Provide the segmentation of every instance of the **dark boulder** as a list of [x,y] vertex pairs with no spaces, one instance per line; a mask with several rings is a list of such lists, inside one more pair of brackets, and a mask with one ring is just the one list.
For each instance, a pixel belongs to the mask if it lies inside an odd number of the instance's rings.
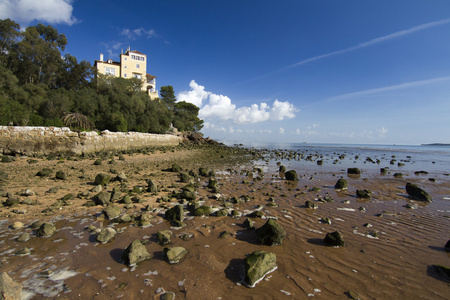
[[95,184],[103,186],[103,185],[108,184],[111,179],[111,176],[106,174],[98,174],[95,178]]
[[327,233],[325,238],[324,239],[324,243],[327,245],[336,247],[340,247],[345,245],[342,234],[338,231],[334,231],[336,232]]
[[299,179],[296,171],[295,170],[292,170],[285,172],[285,179],[289,181],[299,181]]
[[99,205],[106,206],[110,203],[111,195],[110,193],[106,192],[100,192],[100,193],[94,196],[94,201],[96,205]]
[[308,199],[305,203],[305,207],[309,209],[317,209],[318,207],[319,206],[315,203],[309,200]]
[[158,244],[162,245],[166,245],[170,243],[172,239],[173,234],[171,231],[167,230],[165,230],[157,232],[156,237],[156,241],[157,239]]
[[51,175],[52,174],[52,170],[48,168],[45,168],[41,170],[42,171],[37,172],[36,176],[45,177],[47,177]]
[[211,178],[210,177],[207,187],[212,189],[217,187],[217,181],[215,179]]
[[209,173],[207,169],[206,168],[200,167],[198,172],[199,176],[206,177],[210,174]]
[[251,218],[263,218],[264,216],[264,214],[260,211],[254,211],[249,214],[247,216]]
[[269,219],[263,226],[256,230],[256,232],[258,243],[271,246],[277,245],[281,245],[283,241],[286,236],[286,233],[284,229],[278,224],[276,220],[272,219]]
[[184,212],[183,207],[182,205],[178,205],[168,209],[165,213],[165,219],[169,221],[171,223],[178,222],[182,222],[184,219]]
[[61,180],[66,180],[67,178],[67,174],[63,171],[57,171],[55,175],[55,178]]
[[356,193],[357,198],[360,198],[371,199],[371,197],[372,191],[365,189],[363,190],[357,190]]
[[147,192],[153,193],[157,193],[158,191],[158,187],[155,181],[151,179],[149,179],[147,180],[146,181],[148,185],[147,190]]
[[347,174],[353,175],[357,175],[361,174],[361,170],[358,168],[348,168],[347,170]]
[[188,174],[190,173],[184,172],[180,172],[179,175],[180,182],[187,183],[193,182],[193,177]]
[[189,201],[195,200],[196,199],[196,195],[195,192],[185,190],[183,191],[179,194],[179,196],[181,199],[185,199]]
[[182,170],[182,169],[178,164],[174,163],[172,166],[172,168],[170,170],[173,172],[181,172]]
[[411,197],[417,200],[429,202],[432,202],[432,197],[425,191],[417,186],[417,185],[407,182],[406,187],[406,191],[410,197]]
[[208,206],[201,206],[196,209],[195,210],[194,215],[197,216],[208,216],[212,214],[212,208]]
[[254,221],[253,221],[248,218],[243,222],[243,224],[244,228],[249,230],[252,229],[254,230],[255,229],[255,225]]
[[346,179],[341,179],[343,178],[339,179],[336,183],[334,187],[336,189],[347,189],[348,187],[348,183]]

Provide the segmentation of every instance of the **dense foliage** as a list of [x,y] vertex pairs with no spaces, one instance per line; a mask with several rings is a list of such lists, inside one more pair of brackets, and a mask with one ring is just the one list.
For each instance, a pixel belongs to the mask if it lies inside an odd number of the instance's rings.
[[10,19],[0,20],[0,125],[43,126],[69,126],[75,130],[88,130],[92,129],[116,131],[131,131],[161,133],[169,130],[171,124],[181,131],[199,131],[202,127],[203,121],[198,118],[199,108],[192,104],[184,102],[177,102],[172,86],[161,87],[161,100],[152,100],[141,88],[142,82],[137,79],[127,79],[100,75],[96,76],[95,70],[88,61],[77,62],[77,58],[69,54],[61,55],[68,43],[64,34],[59,34],[54,27],[40,24],[28,27],[24,31],[20,31],[20,26]]

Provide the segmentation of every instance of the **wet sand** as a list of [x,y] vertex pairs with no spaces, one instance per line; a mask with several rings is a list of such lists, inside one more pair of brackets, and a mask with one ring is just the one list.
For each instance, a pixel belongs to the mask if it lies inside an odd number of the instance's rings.
[[[449,282],[430,269],[430,265],[450,265],[450,254],[443,249],[449,237],[449,218],[450,178],[443,174],[416,175],[412,172],[404,173],[404,178],[395,178],[390,174],[382,175],[374,171],[366,171],[359,177],[348,176],[345,170],[333,165],[317,166],[305,170],[297,169],[301,181],[289,182],[280,177],[276,160],[239,162],[221,157],[207,156],[202,149],[158,152],[147,154],[125,155],[125,161],[114,157],[114,164],[109,164],[110,156],[99,166],[92,165],[96,158],[79,160],[53,160],[37,159],[37,163],[28,164],[28,158],[19,158],[14,162],[0,165],[9,176],[1,189],[17,195],[27,188],[33,190],[37,195],[19,198],[37,200],[40,204],[0,208],[0,272],[7,272],[15,281],[23,284],[27,299],[57,298],[112,299],[159,299],[163,291],[174,292],[177,299],[305,299],[311,297],[326,299],[345,299],[350,290],[364,299],[448,299]],[[155,209],[151,227],[143,228],[129,223],[110,225],[103,215],[101,206],[88,207],[82,206],[95,194],[70,200],[70,205],[46,214],[40,212],[68,193],[76,195],[91,189],[97,173],[110,173],[111,169],[127,173],[129,189],[136,185],[146,186],[145,179],[152,178],[162,189],[157,195],[145,192],[137,196],[145,199],[144,203],[133,204],[126,209],[124,204],[116,204],[129,214],[140,214],[148,204]],[[180,229],[174,228],[163,218],[164,210],[156,200],[180,189],[187,184],[179,181],[177,173],[164,171],[176,162],[185,170],[197,170],[201,166],[215,171],[222,201],[213,199],[214,192],[207,188],[208,178],[200,177],[197,199],[210,206],[220,207],[224,200],[234,197],[249,196],[251,200],[233,207],[241,213],[242,217],[194,217],[187,213],[185,222],[187,226]],[[254,231],[243,229],[245,215],[259,208],[266,218],[275,217],[288,234],[282,245],[273,247],[258,245]],[[252,289],[241,284],[244,257],[257,249],[276,253],[278,268]],[[164,260],[163,247],[155,242],[155,234],[161,230],[170,230],[175,234],[170,246],[183,246],[188,252],[187,257],[178,265],[170,265]],[[145,240],[147,249],[154,257],[131,268],[120,262],[121,252],[135,239]],[[110,243],[98,244],[94,235],[84,229],[91,224],[100,227],[112,226],[120,232]],[[37,220],[54,222],[58,231],[49,238],[37,238],[28,226]],[[409,199],[405,191],[406,181],[418,184],[434,198],[430,204]],[[326,233],[338,230],[343,234],[347,246],[339,248],[327,247],[323,242]],[[43,167],[66,171],[69,177],[64,181],[34,176]],[[372,200],[357,199],[355,195],[357,189],[373,190]],[[349,186],[348,190],[336,191],[333,186],[340,177],[347,179]],[[26,232],[30,233],[31,239],[25,243],[14,241],[18,236]],[[31,255],[19,256],[14,253],[25,246],[31,250]],[[308,199],[318,205],[318,209],[308,209],[303,206]],[[16,230],[9,228],[16,221],[22,221],[26,227]],[[184,233],[192,234],[193,238],[187,242],[177,237]],[[234,236],[224,239],[218,238],[222,231],[229,231]],[[316,201],[325,196],[331,196],[335,200],[330,203]],[[267,219],[255,218],[255,228],[261,227]],[[120,182],[111,182],[105,190],[110,191]],[[46,192],[52,187],[61,187],[56,194]],[[320,223],[321,217],[329,217],[331,224]],[[417,209],[404,208],[407,203],[419,205]],[[49,269],[54,272],[51,276],[43,276],[42,272]],[[279,207],[267,206],[271,197]],[[174,199],[169,203],[162,204],[168,207],[179,203]],[[278,160],[289,169],[291,162]],[[24,210],[26,214],[16,214],[13,210]],[[320,191],[310,191],[312,187],[320,188]],[[429,176],[435,178],[435,182],[428,181]],[[247,171],[252,171],[253,177],[247,175]]]

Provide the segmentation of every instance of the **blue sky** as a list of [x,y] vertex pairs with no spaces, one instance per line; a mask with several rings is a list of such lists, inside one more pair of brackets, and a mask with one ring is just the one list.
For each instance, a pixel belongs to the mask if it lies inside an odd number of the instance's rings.
[[95,61],[101,52],[107,57],[117,60],[121,50],[130,47],[148,55],[148,73],[157,76],[157,87],[172,84],[179,100],[189,101],[201,107],[200,116],[205,120],[204,135],[215,139],[236,141],[247,144],[251,142],[300,142],[393,144],[450,143],[450,0],[386,0],[373,1],[345,0],[223,1],[204,0],[190,1],[112,1],[24,0],[18,1],[0,0],[0,18],[11,18],[24,27],[38,23],[50,24],[66,35],[69,42],[66,51],[81,60]]

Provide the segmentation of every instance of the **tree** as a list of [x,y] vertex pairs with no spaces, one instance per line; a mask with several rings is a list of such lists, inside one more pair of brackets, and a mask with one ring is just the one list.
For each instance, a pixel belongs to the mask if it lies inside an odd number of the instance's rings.
[[170,86],[162,86],[160,89],[160,98],[169,108],[173,108],[174,105],[176,101],[176,98],[174,92],[173,87],[169,85]]
[[46,26],[42,24],[28,27],[22,34],[22,38],[17,44],[17,60],[16,73],[21,83],[44,83],[51,87],[56,87],[57,73],[62,61],[60,51],[64,51],[67,41],[65,34],[58,34],[58,31],[50,25]]
[[203,120],[198,118],[199,107],[191,103],[186,102],[183,101],[175,103],[174,108],[174,119],[173,123],[174,127],[175,127],[181,131],[199,131],[203,126]]
[[171,124],[183,131],[198,131],[203,127],[203,121],[198,118],[199,107],[186,102],[177,102],[172,86],[163,86],[160,91],[161,101],[152,101],[147,93],[141,90],[143,82],[136,78],[127,79],[99,74],[93,78],[95,71],[89,62],[85,61],[78,62],[76,57],[69,54],[61,55],[67,43],[66,37],[51,26],[40,24],[28,27],[24,31],[20,31],[20,26],[10,19],[0,20],[0,125],[59,126],[69,126],[75,129],[93,129],[117,131],[131,131],[163,133],[169,129]]
[[55,87],[60,88],[64,88],[70,90],[74,89],[78,89],[89,86],[94,74],[94,70],[90,63],[84,60],[78,63],[76,57],[75,57],[67,53],[61,61],[61,65],[58,72]]
[[17,42],[17,40],[20,36],[20,28],[19,24],[18,24],[13,21],[9,19],[0,20],[0,63],[9,68],[12,61],[10,55],[13,49]]

